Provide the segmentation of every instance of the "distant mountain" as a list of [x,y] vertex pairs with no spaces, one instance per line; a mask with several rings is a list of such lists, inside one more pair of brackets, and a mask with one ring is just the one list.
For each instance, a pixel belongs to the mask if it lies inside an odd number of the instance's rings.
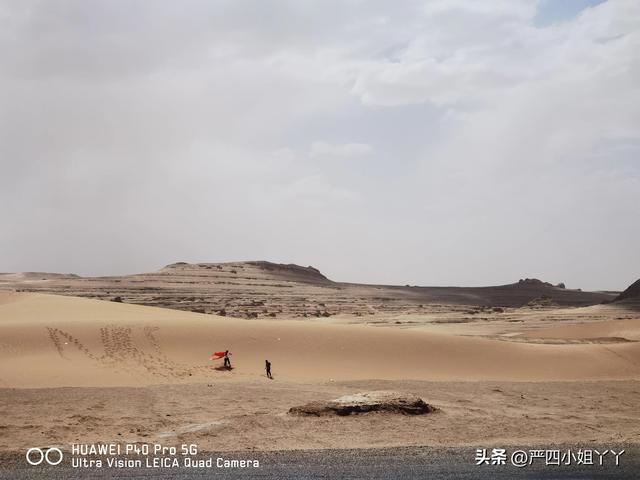
[[311,266],[305,267],[294,264],[281,264],[265,261],[246,261],[248,262],[230,263],[226,264],[222,263],[205,263],[191,264],[184,262],[179,262],[168,265],[161,270],[162,272],[203,270],[224,271],[226,265],[236,265],[236,272],[238,268],[243,269],[247,266],[255,267],[269,273],[271,277],[290,281],[306,283],[317,283],[322,284],[333,283],[317,269]]
[[46,273],[26,274],[0,274],[0,289],[8,289],[84,297],[245,318],[326,317],[336,315],[368,316],[379,314],[423,314],[449,309],[452,305],[460,312],[475,310],[466,307],[480,307],[496,310],[524,307],[537,309],[594,305],[611,301],[618,293],[590,292],[565,288],[564,284],[555,285],[535,278],[526,278],[508,285],[481,287],[469,287],[397,286],[348,283],[331,280],[314,267],[258,261],[220,263],[173,263],[153,272],[130,275],[103,277],[82,277]]

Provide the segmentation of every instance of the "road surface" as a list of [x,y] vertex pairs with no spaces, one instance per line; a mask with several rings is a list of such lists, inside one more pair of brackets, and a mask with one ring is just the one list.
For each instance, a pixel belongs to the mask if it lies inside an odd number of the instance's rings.
[[[476,449],[469,447],[448,448],[440,447],[415,447],[339,450],[284,451],[253,453],[215,453],[199,454],[200,458],[213,458],[214,468],[107,468],[73,468],[68,457],[59,465],[46,467],[27,465],[23,452],[19,454],[0,454],[0,479],[14,480],[65,479],[173,479],[186,480],[211,478],[222,479],[356,479],[457,479],[463,478],[492,479],[637,479],[640,471],[640,445],[593,445],[585,448],[620,450],[624,447],[625,452],[620,458],[620,465],[616,467],[612,456],[604,456],[604,466],[592,465],[546,466],[544,460],[519,468],[509,464],[503,465],[475,465]],[[232,459],[250,458],[259,460],[260,468],[219,468],[214,465],[218,457]],[[549,448],[577,451],[579,446],[547,446]],[[533,447],[505,447],[509,453],[519,448],[527,451]]]

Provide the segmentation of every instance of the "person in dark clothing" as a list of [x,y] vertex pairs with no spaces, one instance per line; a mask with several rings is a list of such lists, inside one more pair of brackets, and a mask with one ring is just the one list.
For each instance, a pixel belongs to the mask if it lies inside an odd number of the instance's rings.
[[269,360],[265,360],[265,364],[266,374],[269,379],[273,379],[271,372],[271,363]]
[[231,363],[229,357],[229,351],[227,350],[225,351],[224,360],[224,367],[229,368],[231,368]]

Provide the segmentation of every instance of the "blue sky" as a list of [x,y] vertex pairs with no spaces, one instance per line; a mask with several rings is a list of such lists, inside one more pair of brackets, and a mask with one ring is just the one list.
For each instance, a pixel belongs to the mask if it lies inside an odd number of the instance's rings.
[[569,21],[573,19],[586,8],[598,5],[606,0],[538,0],[537,12],[534,21],[535,25],[541,27],[564,21]]

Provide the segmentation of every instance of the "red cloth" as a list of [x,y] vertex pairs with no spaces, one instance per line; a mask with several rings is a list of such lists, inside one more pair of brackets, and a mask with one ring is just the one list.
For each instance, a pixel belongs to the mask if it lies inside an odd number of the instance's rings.
[[[223,351],[221,352],[214,352],[211,356],[211,360],[223,358],[225,354],[225,352]],[[229,352],[228,355],[231,355],[231,352]]]

